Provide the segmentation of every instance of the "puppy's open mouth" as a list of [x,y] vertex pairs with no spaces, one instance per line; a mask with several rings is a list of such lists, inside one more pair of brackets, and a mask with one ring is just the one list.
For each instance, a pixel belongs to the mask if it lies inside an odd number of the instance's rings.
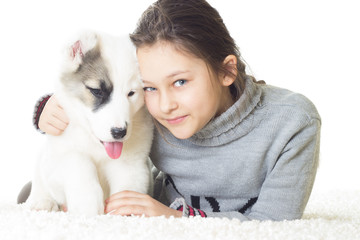
[[123,146],[123,142],[105,142],[101,141],[101,142],[104,146],[107,153],[110,158],[114,159],[118,159],[120,157],[122,150]]

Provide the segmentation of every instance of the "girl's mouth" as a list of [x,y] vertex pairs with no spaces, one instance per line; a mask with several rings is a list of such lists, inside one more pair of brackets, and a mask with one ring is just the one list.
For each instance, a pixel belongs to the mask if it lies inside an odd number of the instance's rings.
[[178,124],[184,121],[188,116],[186,115],[184,116],[177,117],[170,119],[165,120],[168,122],[168,123],[173,125],[174,124]]

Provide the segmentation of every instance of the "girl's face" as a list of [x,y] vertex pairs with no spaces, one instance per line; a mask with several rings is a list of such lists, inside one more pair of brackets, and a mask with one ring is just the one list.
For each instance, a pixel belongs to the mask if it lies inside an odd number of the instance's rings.
[[161,42],[157,42],[156,44],[139,48],[137,54],[142,79],[144,83],[145,95],[145,102],[150,113],[157,121],[165,127],[176,137],[180,139],[185,139],[190,137],[201,129],[215,116],[219,115],[227,109],[232,103],[232,99],[228,89],[227,84],[222,84],[218,77],[214,78],[213,74],[210,73],[206,64],[203,60],[177,50],[171,43]]

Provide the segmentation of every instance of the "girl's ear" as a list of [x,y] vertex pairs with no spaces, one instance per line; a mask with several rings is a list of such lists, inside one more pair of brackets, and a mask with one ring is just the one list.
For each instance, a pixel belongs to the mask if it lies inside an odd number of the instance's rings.
[[223,62],[223,64],[228,71],[232,73],[233,74],[223,73],[222,74],[222,80],[221,82],[223,86],[230,86],[235,80],[238,73],[237,70],[237,60],[236,56],[232,55],[228,55]]

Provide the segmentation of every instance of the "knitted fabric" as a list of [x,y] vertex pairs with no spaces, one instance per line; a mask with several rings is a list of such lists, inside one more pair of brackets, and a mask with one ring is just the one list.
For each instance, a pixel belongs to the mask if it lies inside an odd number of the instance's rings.
[[237,218],[241,220],[257,219],[262,220],[273,220],[296,219],[301,217],[311,192],[317,168],[319,156],[321,119],[313,104],[305,97],[287,90],[267,85],[253,83],[248,79],[245,91],[238,101],[224,113],[210,122],[191,138],[183,140],[177,139],[166,129],[161,126],[156,132],[150,157],[160,174],[156,177],[155,197],[176,209],[185,209],[184,215],[191,215],[191,209],[199,210],[209,217],[220,217]]

